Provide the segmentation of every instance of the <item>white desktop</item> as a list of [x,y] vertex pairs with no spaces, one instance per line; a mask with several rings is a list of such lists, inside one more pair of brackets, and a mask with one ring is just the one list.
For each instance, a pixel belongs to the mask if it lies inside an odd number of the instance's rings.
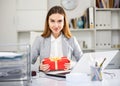
[[[77,71],[76,73],[72,73],[69,75],[68,73],[68,77],[64,78],[61,78],[48,76],[42,73],[38,73],[36,77],[33,77],[31,85],[34,86],[120,86],[120,69],[104,69],[113,58],[114,55],[115,57],[115,53],[116,55],[118,51],[111,51],[108,53],[107,54],[110,54],[105,56],[110,56],[112,58],[107,57],[110,59],[106,61],[106,64],[105,62],[103,67],[102,74],[102,81],[91,81],[91,76],[87,75],[89,76],[86,76],[85,73],[82,73],[85,71],[79,72]],[[101,55],[104,59],[103,55],[104,56],[102,53],[99,57],[101,57]],[[90,54],[93,56],[93,53]],[[107,53],[103,53],[105,54]],[[82,58],[81,59],[82,61]]]
[[[89,56],[90,57],[89,59],[90,61],[92,56],[94,59],[94,55],[98,56],[96,57],[100,57],[104,58],[104,56],[107,56],[106,58],[113,57],[111,58],[108,60],[106,60],[103,66],[102,73],[102,81],[91,81],[91,75],[90,77],[89,72],[88,72],[84,72],[89,69],[84,69],[84,71],[81,69],[85,67],[85,64],[82,64],[84,65],[83,67],[76,65],[73,71],[76,70],[77,66],[78,66],[80,70],[76,72],[73,73],[73,72],[65,78],[56,77],[48,76],[45,74],[41,72],[38,72],[37,75],[38,76],[32,77],[32,81],[27,85],[32,86],[120,86],[120,69],[104,69],[113,58],[114,55],[119,51],[114,50],[116,51],[113,51],[112,53],[112,51],[104,53],[104,55],[103,54],[99,55],[97,55],[94,53],[88,53],[82,56],[85,57],[80,59],[81,61],[77,62],[79,63],[77,64],[82,65],[81,62],[82,61],[84,61],[85,60],[86,62],[86,58],[87,60]],[[21,81],[22,82],[15,81],[13,82],[0,82],[0,86],[27,86]],[[88,64],[86,68],[89,68],[89,65],[91,64]],[[105,54],[108,53],[108,55]],[[86,73],[87,73],[89,74],[87,75]],[[6,85],[3,84],[6,83]],[[98,61],[96,58],[95,59]],[[87,55],[88,57],[86,57]],[[93,61],[94,63],[94,60]],[[83,71],[80,71],[81,70]]]

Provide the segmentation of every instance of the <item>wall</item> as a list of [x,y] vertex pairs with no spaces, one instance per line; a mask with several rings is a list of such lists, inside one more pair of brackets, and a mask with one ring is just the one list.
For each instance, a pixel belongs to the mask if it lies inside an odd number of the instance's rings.
[[[17,38],[16,27],[15,20],[16,8],[15,10],[16,6],[16,0],[0,0],[0,45],[2,44],[7,45],[5,44],[9,45],[7,44],[12,44],[17,42]],[[9,48],[11,47],[2,47],[0,46],[0,50],[5,51],[10,51]],[[14,47],[10,50],[12,51],[16,50],[16,47]]]
[[[78,5],[77,8],[73,9],[75,10],[69,11],[65,10],[68,17],[68,20],[72,18],[78,17],[82,15],[83,15],[83,14],[87,7],[91,6],[92,2],[91,4],[91,0],[76,0],[78,1]],[[61,7],[61,0],[48,0],[48,8],[49,10],[52,6],[56,5],[60,5]]]

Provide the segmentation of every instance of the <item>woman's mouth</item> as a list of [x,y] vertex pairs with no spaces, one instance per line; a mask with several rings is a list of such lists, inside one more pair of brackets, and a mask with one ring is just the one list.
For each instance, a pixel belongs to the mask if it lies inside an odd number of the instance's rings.
[[60,29],[56,28],[55,27],[54,31],[58,31]]

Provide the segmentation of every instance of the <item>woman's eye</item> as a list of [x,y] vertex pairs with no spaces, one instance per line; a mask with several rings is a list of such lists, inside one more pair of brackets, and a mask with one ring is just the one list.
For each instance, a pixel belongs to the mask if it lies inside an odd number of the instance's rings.
[[58,21],[59,23],[63,21],[61,20]]
[[54,22],[54,20],[51,20],[51,22]]

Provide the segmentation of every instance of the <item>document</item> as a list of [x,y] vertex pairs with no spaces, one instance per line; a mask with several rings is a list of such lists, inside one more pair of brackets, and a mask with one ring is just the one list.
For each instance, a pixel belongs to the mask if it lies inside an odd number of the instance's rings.
[[22,56],[22,54],[15,53],[11,52],[0,52],[0,59],[8,59],[21,58]]
[[21,65],[19,66],[4,67],[0,67],[0,81],[3,80],[9,79],[18,78],[24,77],[26,73],[24,73],[28,70],[25,70],[24,65]]

